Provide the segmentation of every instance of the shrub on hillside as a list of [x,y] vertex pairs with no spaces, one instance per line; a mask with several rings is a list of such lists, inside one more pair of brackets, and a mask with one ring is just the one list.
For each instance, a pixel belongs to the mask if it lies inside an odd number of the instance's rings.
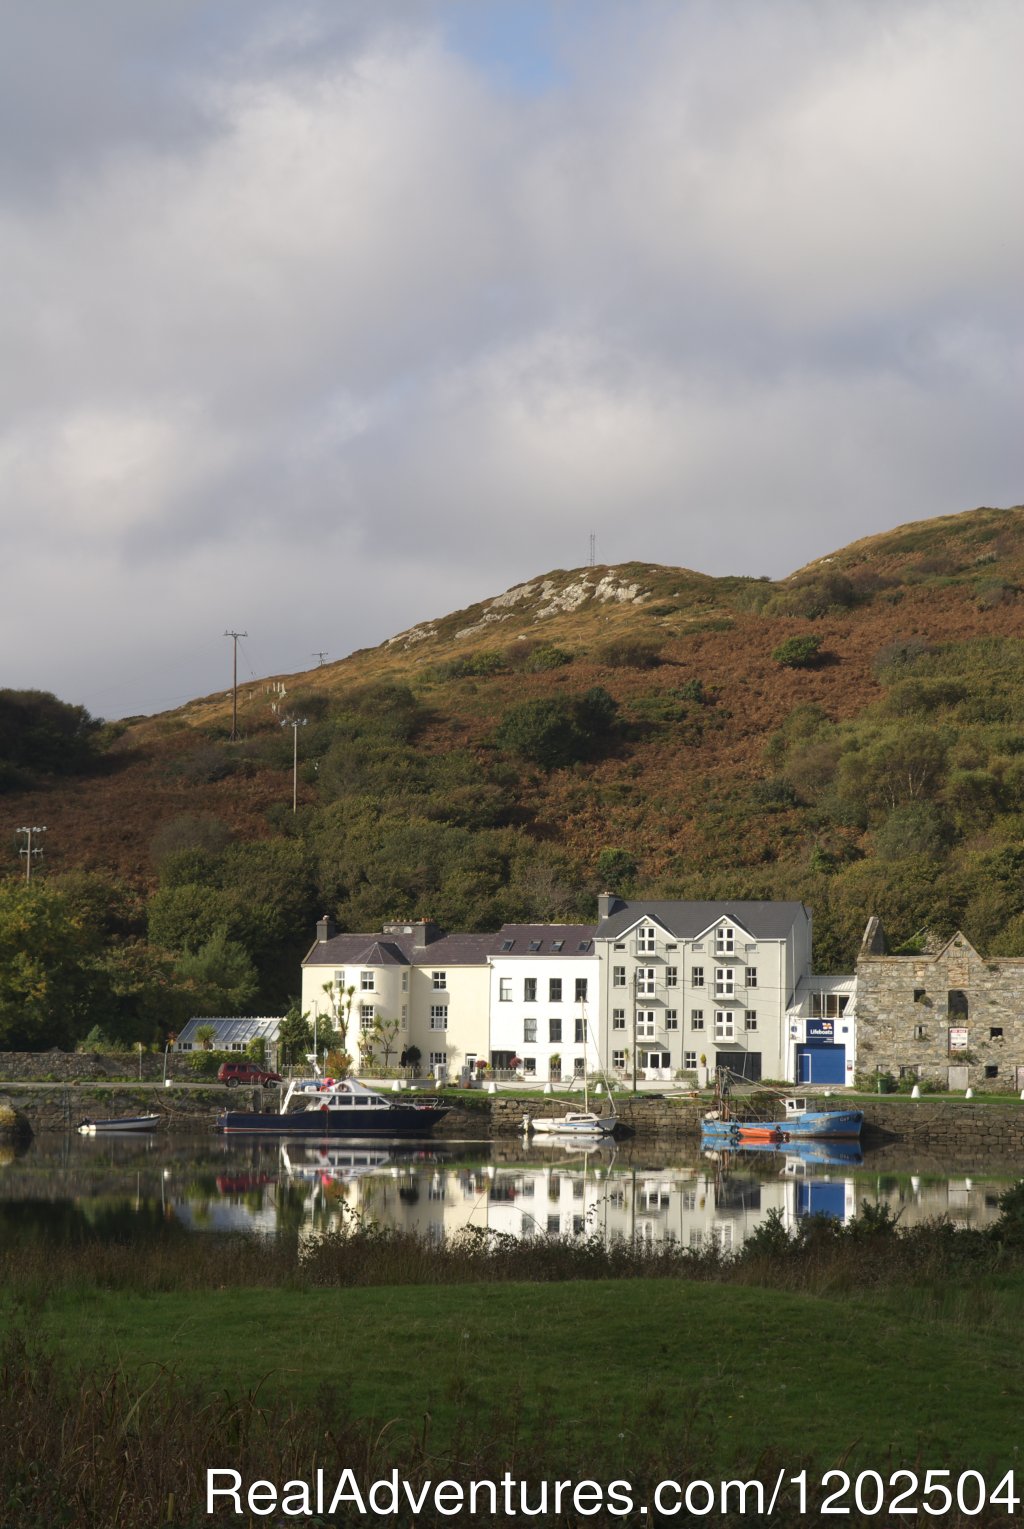
[[618,668],[651,669],[658,666],[661,661],[661,645],[644,638],[624,636],[609,641],[601,646],[595,653],[597,661],[609,667]]
[[799,669],[815,667],[820,661],[822,642],[821,638],[811,635],[790,637],[772,651],[772,660],[781,667]]

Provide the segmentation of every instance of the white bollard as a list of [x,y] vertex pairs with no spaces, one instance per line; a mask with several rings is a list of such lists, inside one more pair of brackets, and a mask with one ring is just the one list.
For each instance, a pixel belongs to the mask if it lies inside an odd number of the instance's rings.
[[496,1083],[493,1080],[487,1083],[487,1093],[490,1095],[495,1095],[497,1091]]
[[[543,1085],[543,1093],[546,1095],[552,1095],[552,1086],[549,1080]],[[1024,1092],[1022,1092],[1022,1098],[1024,1098]]]
[[964,1098],[973,1098],[973,1088],[968,1087],[965,1092]]
[[595,1095],[602,1095],[604,1091],[602,1083],[598,1082],[595,1087]]
[[394,1092],[401,1092],[401,1086],[399,1080],[393,1080],[391,1091]]
[[915,1084],[912,1089],[910,1097],[916,1099],[921,1097],[920,1088],[918,1084]]

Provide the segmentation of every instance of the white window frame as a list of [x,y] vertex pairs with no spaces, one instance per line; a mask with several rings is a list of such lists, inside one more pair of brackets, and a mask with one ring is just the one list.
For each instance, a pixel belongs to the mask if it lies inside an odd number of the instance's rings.
[[757,1031],[758,1027],[757,1014],[755,1010],[744,1010],[744,1025],[745,1031],[750,1032]]
[[538,1019],[534,1016],[524,1017],[523,1024],[523,1040],[525,1044],[536,1044],[538,1040],[537,1027],[538,1029]]
[[653,925],[640,925],[636,932],[636,944],[637,952],[641,954],[653,954],[656,949],[656,932]]
[[624,1049],[612,1051],[612,1067],[619,1070],[624,1070],[626,1054]]
[[654,996],[656,989],[656,969],[648,967],[638,967],[635,972],[635,990],[638,996]]
[[735,931],[730,925],[717,927],[715,934],[715,955],[731,955],[735,953]]
[[548,1018],[549,1036],[549,1044],[562,1044],[563,1022],[561,1016],[553,1016]]
[[375,974],[374,970],[361,970],[360,975],[360,991],[371,992],[376,991]]
[[703,965],[692,967],[691,972],[690,983],[691,987],[698,988],[703,988],[705,985],[705,969]]
[[685,1071],[696,1070],[697,1064],[697,1052],[695,1051],[684,1051],[682,1067]]
[[656,1010],[636,1009],[634,1016],[634,1034],[639,1039],[655,1039]]
[[678,1009],[667,1009],[665,1016],[665,1027],[666,1031],[675,1030],[679,1029]]
[[758,984],[758,969],[755,967],[745,967],[745,985],[749,988],[756,988]]
[[694,1030],[705,1030],[705,1014],[703,1008],[697,1009],[691,1009],[690,1018],[690,1028]]
[[360,1004],[360,1027],[361,1033],[365,1034],[369,1032],[373,1029],[375,1018],[375,1006],[372,1004]]
[[512,986],[512,977],[503,977],[499,979],[499,1002],[509,1002],[513,1001]]
[[562,978],[558,977],[549,978],[549,994],[548,1003],[562,1002],[562,993],[563,983]]
[[[535,977],[524,977],[523,1001],[527,1003],[537,1002],[537,987],[538,979]],[[532,984],[532,991],[529,990]]]
[[448,1016],[449,1008],[448,1004],[435,1004],[430,1006],[430,1031],[448,1030]]
[[715,971],[715,998],[733,998],[735,994],[735,971],[729,967],[717,967]]
[[624,988],[627,986],[626,973],[626,967],[623,965],[615,965],[612,969],[612,984],[613,988]]
[[438,1066],[443,1066],[447,1067],[448,1061],[448,1053],[446,1049],[443,1051],[431,1051],[429,1054],[429,1066],[432,1068]]
[[715,1041],[735,1041],[735,1017],[733,1011],[727,1010],[715,1010]]
[[443,991],[447,990],[447,973],[443,970],[436,970],[432,972],[432,989],[435,991]]
[[626,1010],[619,1008],[612,1011],[612,1031],[626,1031]]
[[674,988],[678,986],[678,967],[674,966],[667,966],[665,973],[665,982],[666,988]]

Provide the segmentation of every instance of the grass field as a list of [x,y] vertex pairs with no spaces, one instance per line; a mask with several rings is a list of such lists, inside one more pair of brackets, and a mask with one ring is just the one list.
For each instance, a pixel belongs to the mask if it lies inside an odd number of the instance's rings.
[[144,1384],[168,1368],[212,1395],[259,1395],[309,1405],[330,1390],[347,1415],[418,1437],[428,1415],[434,1439],[446,1445],[468,1419],[484,1422],[514,1412],[519,1429],[538,1437],[554,1425],[568,1450],[585,1440],[614,1457],[671,1420],[671,1430],[701,1443],[723,1469],[764,1449],[829,1463],[850,1450],[873,1465],[884,1459],[973,1464],[998,1456],[1014,1436],[1024,1404],[1024,1355],[1018,1342],[1022,1284],[988,1281],[971,1292],[937,1290],[834,1297],[792,1291],[642,1279],[540,1285],[516,1284],[290,1291],[237,1289],[142,1296],[101,1290],[55,1297],[32,1316],[33,1335],[71,1370],[123,1370]]

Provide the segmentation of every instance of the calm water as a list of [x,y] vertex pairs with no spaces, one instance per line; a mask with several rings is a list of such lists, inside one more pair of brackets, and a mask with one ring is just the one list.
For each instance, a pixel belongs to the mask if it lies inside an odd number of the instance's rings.
[[717,1160],[694,1148],[630,1143],[586,1150],[577,1145],[527,1148],[516,1142],[339,1145],[162,1133],[147,1138],[42,1135],[19,1157],[0,1149],[0,1237],[41,1236],[73,1241],[87,1234],[134,1241],[184,1229],[197,1235],[227,1231],[302,1239],[350,1224],[354,1215],[439,1239],[469,1225],[522,1237],[547,1234],[676,1240],[694,1246],[714,1237],[724,1249],[737,1247],[775,1209],[791,1227],[804,1215],[822,1213],[850,1220],[864,1199],[884,1202],[901,1211],[904,1225],[943,1215],[961,1226],[982,1227],[998,1217],[998,1198],[1019,1177],[1009,1168],[987,1170],[901,1159],[890,1149],[859,1161],[811,1161],[783,1151],[731,1154]]

